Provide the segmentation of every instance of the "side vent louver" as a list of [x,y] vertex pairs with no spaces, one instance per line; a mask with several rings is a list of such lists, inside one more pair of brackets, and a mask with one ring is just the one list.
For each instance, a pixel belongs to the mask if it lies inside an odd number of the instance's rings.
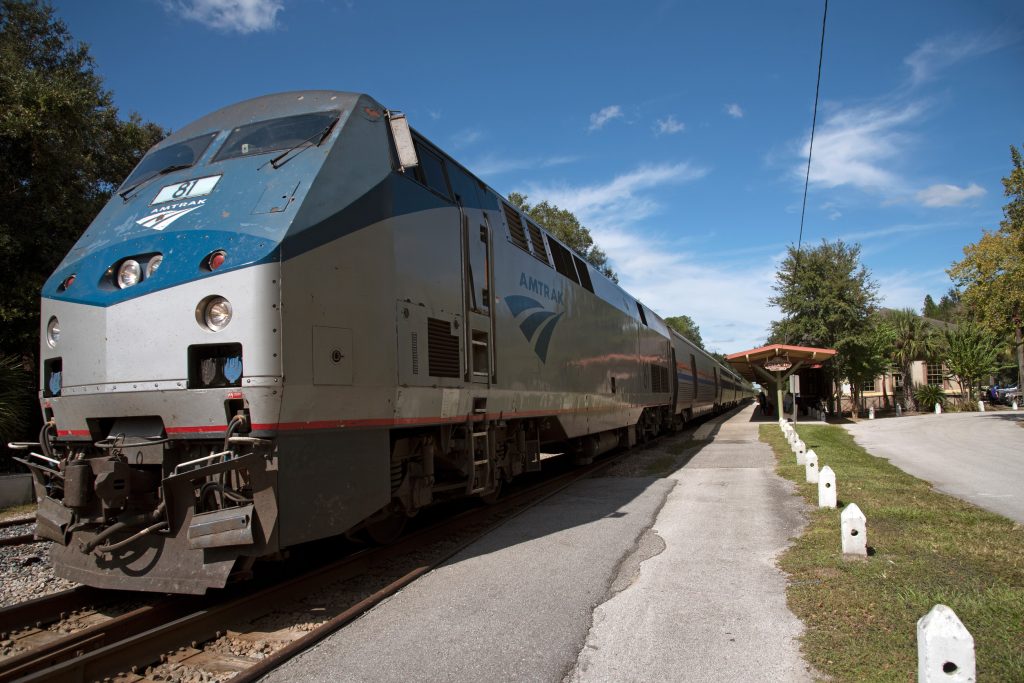
[[529,220],[526,224],[528,228],[530,237],[532,244],[534,257],[546,264],[549,263],[546,249],[544,243],[543,235],[539,227]]
[[669,382],[669,373],[666,367],[654,365],[650,365],[651,373],[651,390],[655,393],[666,393],[670,391]]
[[459,339],[451,334],[451,324],[447,321],[432,318],[428,318],[428,363],[430,376],[456,378],[460,377],[459,346]]
[[411,336],[412,364],[412,373],[415,375],[419,374],[419,359],[418,338],[418,334],[412,331]]
[[523,224],[519,214],[514,208],[507,204],[503,204],[504,213],[509,226],[511,238],[514,244],[525,251],[530,252]]

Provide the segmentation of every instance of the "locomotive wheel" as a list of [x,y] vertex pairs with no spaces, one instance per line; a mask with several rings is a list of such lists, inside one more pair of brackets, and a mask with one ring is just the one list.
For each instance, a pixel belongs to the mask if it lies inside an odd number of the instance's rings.
[[480,495],[480,500],[487,505],[493,505],[497,503],[501,495],[503,487],[503,477],[499,474],[496,478],[496,484],[494,489],[489,493]]
[[408,518],[408,516],[402,512],[393,512],[389,515],[369,523],[364,527],[364,531],[371,541],[380,545],[388,545],[393,543],[398,540],[405,528]]

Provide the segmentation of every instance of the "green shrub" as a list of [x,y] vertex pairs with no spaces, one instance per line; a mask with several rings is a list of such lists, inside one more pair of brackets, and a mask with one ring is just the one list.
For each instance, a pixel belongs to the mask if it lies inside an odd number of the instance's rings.
[[921,385],[915,389],[915,398],[921,409],[926,411],[933,408],[936,403],[940,404],[945,410],[946,406],[946,396],[939,386],[928,385]]

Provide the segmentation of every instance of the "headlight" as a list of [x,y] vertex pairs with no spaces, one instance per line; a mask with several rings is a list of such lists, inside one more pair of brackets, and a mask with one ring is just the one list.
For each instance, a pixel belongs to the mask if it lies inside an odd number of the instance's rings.
[[139,263],[133,259],[129,259],[124,261],[118,269],[117,280],[118,286],[123,289],[134,285],[139,282],[141,274],[141,269]]
[[202,323],[210,330],[216,332],[221,330],[228,325],[232,317],[232,306],[225,298],[218,296],[207,298],[201,305],[202,315]]
[[145,277],[148,278],[152,276],[160,266],[162,262],[162,255],[156,254],[150,258],[146,266],[145,273]]
[[59,340],[60,334],[60,325],[57,317],[53,316],[48,322],[46,330],[46,337],[48,345],[52,348],[55,347]]

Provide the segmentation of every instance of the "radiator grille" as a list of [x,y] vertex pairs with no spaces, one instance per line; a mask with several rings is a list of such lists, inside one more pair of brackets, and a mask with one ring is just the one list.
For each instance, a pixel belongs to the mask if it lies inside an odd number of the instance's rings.
[[451,326],[450,322],[432,318],[428,318],[428,363],[430,376],[458,378],[460,374],[459,349],[459,342],[458,337],[451,335]]

